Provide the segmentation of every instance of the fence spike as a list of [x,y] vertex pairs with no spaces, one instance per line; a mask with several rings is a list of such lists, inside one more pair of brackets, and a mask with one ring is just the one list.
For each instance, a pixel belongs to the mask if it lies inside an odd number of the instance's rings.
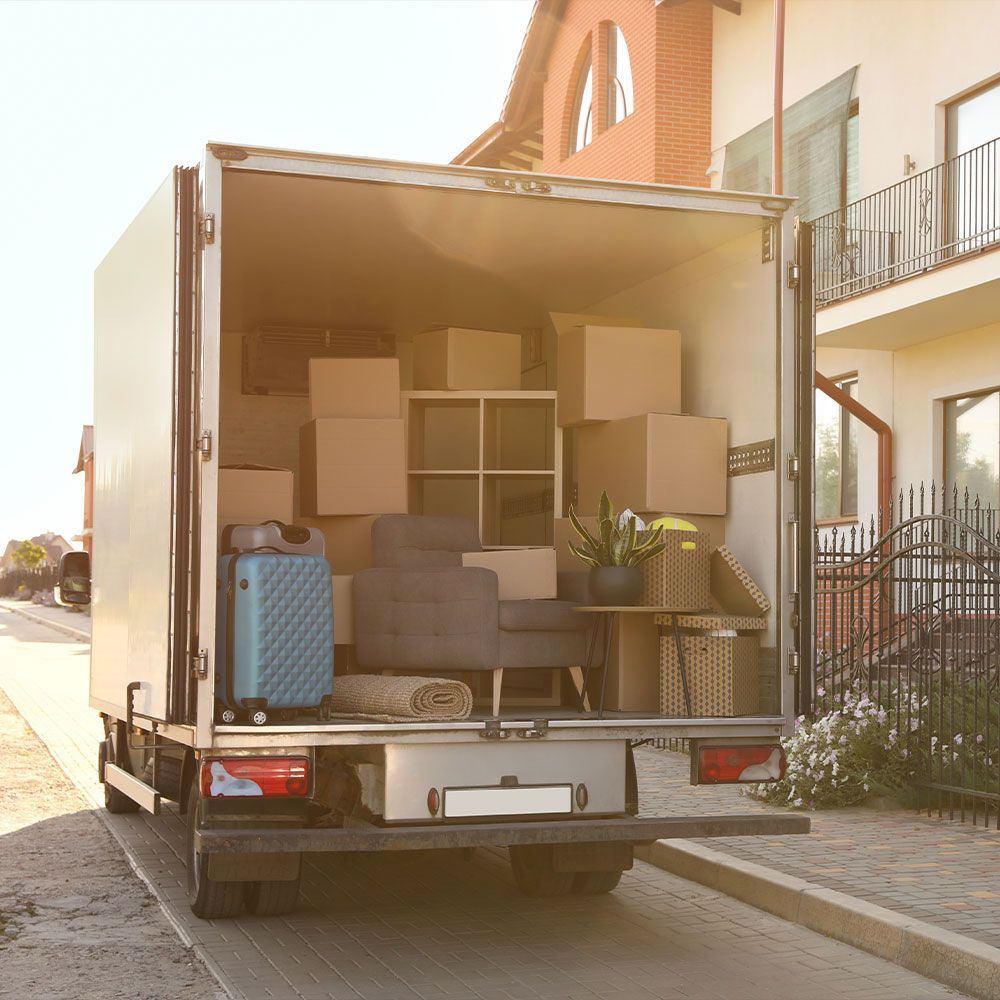
[[920,515],[924,515],[925,499],[925,485],[921,480],[919,491],[919,511]]

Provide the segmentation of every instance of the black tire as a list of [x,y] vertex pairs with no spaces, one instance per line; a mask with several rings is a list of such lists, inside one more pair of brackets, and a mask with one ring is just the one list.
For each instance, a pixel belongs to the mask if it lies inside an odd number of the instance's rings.
[[245,903],[247,911],[258,916],[282,916],[294,911],[298,902],[300,887],[300,876],[287,881],[261,881],[245,883]]
[[536,898],[567,895],[572,890],[576,873],[554,871],[552,845],[517,845],[509,847],[510,863],[515,882],[520,892],[527,896]]
[[636,817],[639,813],[639,797],[637,775],[633,748],[630,743],[627,748],[625,775],[625,813]]
[[124,794],[118,789],[104,781],[104,766],[107,761],[115,761],[113,738],[109,735],[99,746],[99,777],[103,784],[105,808],[112,814],[130,814],[138,812],[140,808],[139,804]]
[[194,849],[194,832],[201,825],[202,801],[197,783],[192,783],[188,798],[186,819],[185,853],[187,868],[187,887],[189,903],[192,911],[197,917],[204,919],[225,919],[238,916],[242,909],[244,900],[245,882],[224,882],[211,879],[207,873],[207,859]]
[[572,890],[573,894],[592,895],[598,895],[612,892],[619,884],[624,872],[618,871],[593,871],[575,873]]

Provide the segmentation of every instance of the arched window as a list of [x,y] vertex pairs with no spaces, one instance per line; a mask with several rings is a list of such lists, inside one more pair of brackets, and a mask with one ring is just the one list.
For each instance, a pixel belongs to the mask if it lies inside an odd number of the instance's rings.
[[578,73],[570,129],[568,153],[571,154],[589,145],[593,137],[593,120],[594,116],[593,99],[593,66],[592,53],[588,51]]
[[631,114],[634,108],[634,97],[631,64],[627,45],[620,27],[614,23],[607,23],[606,28],[606,35],[608,59],[608,127],[612,126]]

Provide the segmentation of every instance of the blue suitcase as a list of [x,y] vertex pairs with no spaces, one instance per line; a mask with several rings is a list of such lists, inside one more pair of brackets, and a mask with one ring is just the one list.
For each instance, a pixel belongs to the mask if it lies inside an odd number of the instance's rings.
[[278,710],[286,716],[291,710],[311,709],[323,716],[328,714],[333,682],[334,645],[331,568],[323,556],[265,552],[242,552],[219,557],[216,626],[216,687],[220,721],[232,723],[242,716],[261,726]]

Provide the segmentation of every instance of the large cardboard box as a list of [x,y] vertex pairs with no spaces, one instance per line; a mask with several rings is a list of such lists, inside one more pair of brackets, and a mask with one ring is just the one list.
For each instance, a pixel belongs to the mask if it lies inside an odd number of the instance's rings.
[[711,608],[710,573],[712,548],[709,536],[703,532],[669,529],[662,533],[661,540],[666,549],[641,564],[644,582],[642,600],[643,606],[681,609],[691,611],[702,611]]
[[372,418],[400,418],[400,367],[398,358],[310,358],[308,366],[310,419],[343,417]]
[[319,530],[325,537],[325,555],[335,575],[348,575],[372,567],[372,524],[379,515],[354,516],[299,517],[295,523]]
[[689,513],[720,515],[726,514],[728,425],[726,419],[652,413],[583,427],[578,430],[578,492],[581,511],[588,514],[596,513],[602,491],[606,489],[616,508],[630,507],[635,510],[670,510],[682,515]]
[[353,576],[333,574],[332,579],[333,606],[334,622],[334,635],[335,645],[341,646],[354,645],[353,600]]
[[[556,551],[558,572],[585,572],[589,569],[569,549],[568,543],[579,544],[579,538],[569,518],[555,518],[553,525],[553,541]],[[696,515],[687,514],[681,519],[689,522],[700,531],[708,535],[712,551],[725,544],[726,517],[722,516]],[[648,525],[658,518],[675,516],[661,512],[643,512],[635,512]],[[597,529],[597,515],[582,515],[580,518],[586,528],[594,534]]]
[[557,595],[557,575],[555,550],[551,548],[530,548],[526,549],[503,550],[463,553],[462,559],[463,566],[478,566],[490,569],[497,573],[499,580],[499,600],[554,599]]
[[407,509],[404,433],[404,422],[399,419],[322,418],[303,425],[300,431],[300,506],[303,514],[309,516],[405,513]]
[[557,381],[558,397],[557,417],[560,426],[571,427],[650,413],[681,413],[681,336],[678,330],[587,325],[569,329],[558,337]]
[[258,524],[267,520],[277,520],[290,524],[293,518],[293,473],[287,469],[249,464],[220,467],[218,477],[218,516],[217,521],[220,533],[227,524]]
[[420,333],[413,338],[413,377],[415,390],[518,390],[521,386],[521,336],[514,334],[459,328],[443,328]]
[[[638,611],[619,613],[612,644],[605,695],[605,710],[611,710],[656,714],[658,710],[659,689],[658,632],[652,613]],[[596,709],[599,703],[602,680],[600,666],[601,646],[595,657],[588,683],[588,692],[592,709]]]

